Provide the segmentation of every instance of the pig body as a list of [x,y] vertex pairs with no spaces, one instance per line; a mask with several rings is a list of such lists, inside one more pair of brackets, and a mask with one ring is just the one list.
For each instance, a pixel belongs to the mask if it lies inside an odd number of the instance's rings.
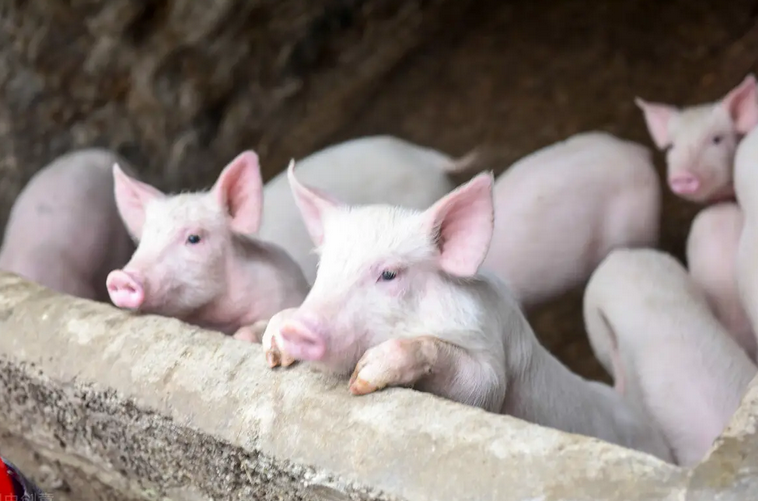
[[125,267],[109,274],[107,284],[112,301],[118,307],[177,318],[192,324],[226,333],[250,341],[257,341],[257,334],[248,329],[263,327],[271,315],[283,309],[299,305],[307,292],[308,285],[299,267],[283,249],[253,237],[260,221],[262,186],[257,154],[249,150],[239,155],[224,169],[211,190],[201,192],[166,195],[153,187],[126,176],[118,167],[114,168],[116,198],[120,213],[131,234],[140,244]]
[[126,163],[120,158],[108,150],[93,148],[74,151],[61,156],[34,175],[19,195],[12,208],[0,252],[0,269],[11,272],[59,292],[97,301],[108,301],[105,279],[109,271],[126,263],[135,248],[119,216],[113,194],[112,166],[115,162]]
[[668,254],[650,249],[621,249],[613,252],[600,265],[588,283],[584,299],[584,317],[591,345],[599,360],[613,377],[617,391],[629,401],[642,406],[662,430],[673,450],[677,463],[684,466],[690,466],[700,461],[736,410],[749,382],[756,374],[757,368],[713,315],[705,298],[690,279],[684,267]]
[[668,104],[648,102],[636,97],[635,103],[643,112],[646,124],[651,137],[658,148],[666,151],[667,175],[668,185],[672,192],[683,199],[703,204],[734,198],[733,173],[733,164],[736,148],[743,135],[750,131],[758,122],[758,97],[756,93],[756,78],[750,73],[742,82],[719,101],[681,108]]
[[752,360],[756,359],[756,338],[740,298],[737,283],[736,265],[738,247],[743,225],[743,215],[736,203],[726,202],[713,205],[700,211],[693,221],[688,237],[686,254],[689,271],[693,281],[703,292],[715,315]]
[[758,254],[758,168],[758,129],[753,129],[742,141],[737,150],[735,158],[735,188],[737,201],[743,213],[743,226],[737,251],[737,285],[742,304],[754,331],[758,328],[758,282],[758,263],[755,258]]
[[[472,153],[456,160],[442,153],[390,136],[368,136],[333,145],[310,155],[298,162],[298,175],[304,182],[333,194],[348,203],[359,204],[385,203],[409,208],[420,209],[427,207],[455,186],[448,176],[469,170],[474,165],[476,156]],[[303,223],[287,182],[286,173],[282,172],[265,184],[263,217],[259,237],[283,247],[299,263],[310,283],[315,279],[317,258],[313,251],[313,244]]]
[[493,233],[492,174],[480,174],[423,212],[385,205],[347,206],[299,183],[291,166],[288,173],[295,198],[320,255],[317,279],[302,305],[275,315],[262,339],[271,366],[308,359],[324,370],[344,375],[352,373],[350,388],[353,394],[365,394],[390,386],[409,386],[494,412],[500,412],[566,431],[597,437],[669,459],[668,449],[654,426],[606,385],[586,381],[571,372],[540,345],[507,286],[489,272],[477,273]]
[[661,193],[660,182],[651,160],[651,152],[643,146],[600,132],[581,133],[531,154],[512,165],[495,183],[495,230],[491,246],[483,266],[493,271],[510,285],[523,307],[528,307],[547,300],[582,284],[606,255],[614,248],[656,246],[659,236]]

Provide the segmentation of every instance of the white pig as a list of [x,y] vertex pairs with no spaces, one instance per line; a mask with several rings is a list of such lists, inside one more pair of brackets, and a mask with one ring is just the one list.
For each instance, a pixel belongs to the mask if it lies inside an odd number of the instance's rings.
[[614,248],[656,246],[659,236],[661,201],[661,186],[648,148],[603,132],[588,132],[575,135],[566,140],[542,149],[519,160],[500,176],[495,185],[495,230],[491,246],[483,265],[507,282],[524,309],[545,301],[584,283],[601,260]]
[[700,211],[693,221],[687,240],[686,254],[689,271],[693,281],[703,292],[715,315],[731,334],[752,360],[756,359],[756,338],[739,296],[737,284],[736,265],[737,251],[743,223],[743,215],[737,204],[730,202],[714,204]]
[[116,161],[127,164],[115,154],[105,149],[89,148],[70,152],[59,157],[39,171],[32,177],[17,198],[11,210],[0,252],[0,269],[11,272],[59,292],[87,299],[108,302],[105,279],[109,271],[126,263],[134,250],[134,246],[118,214],[113,194],[112,164]]
[[743,213],[743,226],[737,251],[737,284],[741,300],[754,331],[758,329],[758,128],[755,128],[742,140],[737,150],[735,158],[735,188],[737,201]]
[[568,370],[540,344],[505,284],[492,275],[478,273],[493,232],[492,174],[481,173],[422,212],[388,205],[348,206],[297,181],[292,163],[287,173],[295,198],[320,257],[316,282],[301,306],[274,315],[263,337],[270,366],[291,359],[316,362],[321,369],[345,375],[352,373],[350,389],[353,394],[367,394],[389,386],[409,386],[466,404],[570,432],[593,436],[669,459],[668,450],[657,429],[607,385],[587,381]]
[[733,177],[733,162],[736,148],[742,136],[758,124],[758,100],[756,94],[756,80],[753,74],[748,74],[742,82],[719,101],[681,108],[668,104],[648,102],[638,97],[634,101],[643,112],[645,121],[652,140],[659,149],[666,151],[667,173],[668,184],[672,192],[682,198],[694,202],[704,204],[734,198]]
[[178,318],[188,323],[254,341],[256,336],[245,330],[249,325],[264,325],[271,315],[285,308],[299,305],[307,292],[308,285],[299,267],[283,249],[252,237],[258,229],[261,213],[262,184],[258,158],[254,152],[247,151],[240,154],[225,167],[210,191],[166,195],[155,188],[125,175],[116,164],[113,168],[116,199],[120,213],[130,233],[139,243],[135,253],[122,270],[115,270],[107,277],[107,286],[113,303],[119,307]]
[[613,377],[617,391],[631,402],[641,405],[663,431],[679,465],[690,466],[699,462],[735,412],[748,385],[758,370],[712,313],[705,298],[691,280],[684,267],[670,255],[654,249],[619,249],[611,253],[601,264],[589,280],[584,297],[584,319],[592,348],[599,360]]
[[[348,203],[359,204],[383,203],[417,209],[424,209],[456,186],[448,176],[471,171],[477,164],[478,153],[472,152],[458,159],[454,159],[440,152],[390,136],[381,135],[358,138],[325,148],[298,161],[298,172],[303,181],[328,192]],[[317,258],[312,251],[313,247],[287,183],[286,174],[282,172],[265,184],[263,216],[259,237],[276,244],[287,250],[301,267],[310,283],[315,279]]]

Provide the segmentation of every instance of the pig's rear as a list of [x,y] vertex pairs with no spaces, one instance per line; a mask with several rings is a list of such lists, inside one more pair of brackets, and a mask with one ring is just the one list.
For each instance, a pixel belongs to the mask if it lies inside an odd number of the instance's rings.
[[119,217],[114,201],[112,167],[115,162],[125,165],[125,160],[106,150],[93,148],[71,152],[60,157],[35,174],[19,195],[11,211],[0,253],[0,268],[17,274],[60,292],[96,300],[107,301],[105,281],[108,272],[125,264],[134,250],[134,246]]
[[491,269],[510,284],[523,306],[527,307],[547,300],[580,285],[611,250],[618,247],[653,246],[658,242],[661,189],[649,149],[636,143],[619,139],[607,133],[591,132],[573,136],[567,140],[540,150],[518,161],[498,179],[495,189],[496,208],[494,237],[484,266]]

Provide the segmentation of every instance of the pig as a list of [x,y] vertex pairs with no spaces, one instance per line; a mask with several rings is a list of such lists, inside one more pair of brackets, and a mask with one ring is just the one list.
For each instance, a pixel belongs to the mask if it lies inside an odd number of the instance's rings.
[[758,262],[756,258],[758,254],[758,168],[758,127],[749,132],[740,143],[735,156],[735,189],[737,202],[742,210],[743,218],[743,224],[737,249],[736,263],[738,291],[741,301],[754,332],[758,327]]
[[722,202],[701,210],[692,222],[686,245],[686,257],[691,278],[704,294],[716,317],[744,350],[752,360],[756,360],[757,343],[755,335],[740,298],[737,284],[736,265],[737,251],[743,223],[743,214],[735,202]]
[[516,162],[498,178],[494,190],[496,203],[494,236],[483,265],[508,283],[523,308],[527,309],[551,299],[584,283],[601,260],[613,249],[619,247],[644,247],[658,245],[662,189],[652,161],[652,153],[648,148],[603,132],[592,131],[578,134],[529,155]]
[[569,371],[540,344],[505,283],[488,271],[479,271],[493,233],[493,175],[484,171],[422,211],[388,205],[347,205],[330,195],[298,182],[291,162],[287,176],[305,224],[320,256],[316,280],[301,306],[274,314],[262,338],[269,366],[287,365],[293,360],[312,362],[320,370],[346,376],[352,372],[349,387],[353,395],[365,395],[390,386],[407,386],[492,412],[504,413],[545,426],[591,436],[647,452],[667,461],[671,457],[658,429],[606,384],[588,381]]
[[756,80],[754,74],[748,74],[738,86],[734,88],[718,101],[681,108],[668,104],[648,102],[639,97],[634,98],[636,105],[642,110],[648,131],[657,148],[666,152],[667,180],[670,190],[680,198],[703,205],[734,198],[733,173],[733,164],[736,148],[741,138],[758,123],[758,101],[756,97]]
[[262,183],[258,155],[246,150],[233,159],[223,170],[210,191],[166,195],[154,187],[129,177],[117,165],[113,166],[117,207],[127,229],[138,244],[136,251],[123,269],[114,270],[107,276],[107,288],[113,303],[120,308],[177,318],[188,323],[255,342],[270,316],[283,309],[301,304],[309,287],[301,269],[283,249],[255,237],[261,218]]
[[[449,176],[473,173],[481,164],[481,153],[476,149],[457,159],[437,151],[392,136],[380,135],[362,137],[327,147],[308,156],[298,162],[298,170],[303,181],[327,191],[349,203],[364,204],[385,203],[418,209],[425,208],[455,187]],[[293,198],[284,171],[264,185],[263,217],[259,237],[285,248],[303,270],[310,284],[315,279],[317,258],[312,251],[313,246]]]
[[584,320],[591,346],[599,361],[613,377],[616,390],[627,400],[640,406],[660,428],[671,447],[676,464],[690,467],[702,459],[736,410],[745,391],[758,369],[714,316],[705,298],[690,278],[685,268],[669,254],[655,249],[617,249],[610,253],[593,274],[585,290],[583,309]]
[[127,170],[126,162],[114,153],[105,149],[89,148],[72,151],[59,157],[35,174],[20,193],[11,210],[0,252],[0,269],[12,273],[61,293],[95,301],[110,302],[104,281],[110,269],[124,265],[134,250],[134,246],[119,216],[113,194],[113,180],[111,169],[114,162],[121,162]]

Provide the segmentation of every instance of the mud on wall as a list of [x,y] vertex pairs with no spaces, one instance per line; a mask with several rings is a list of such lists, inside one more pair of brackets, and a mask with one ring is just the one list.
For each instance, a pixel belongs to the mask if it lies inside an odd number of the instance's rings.
[[[57,155],[75,147],[98,145],[114,148],[140,169],[143,176],[165,190],[208,186],[225,163],[245,147],[259,151],[267,179],[284,167],[289,156],[299,157],[325,144],[364,134],[391,133],[456,155],[480,143],[494,147],[503,155],[499,171],[518,157],[577,132],[597,127],[651,146],[633,96],[682,104],[716,99],[752,70],[758,70],[757,0],[716,1],[498,0],[223,0],[199,3],[192,0],[77,0],[9,0],[0,7],[0,228],[15,196],[30,176]],[[574,370],[585,376],[608,379],[588,349],[580,315],[580,291],[529,314],[543,342]],[[663,247],[682,259],[684,239],[696,207],[665,194]]]

